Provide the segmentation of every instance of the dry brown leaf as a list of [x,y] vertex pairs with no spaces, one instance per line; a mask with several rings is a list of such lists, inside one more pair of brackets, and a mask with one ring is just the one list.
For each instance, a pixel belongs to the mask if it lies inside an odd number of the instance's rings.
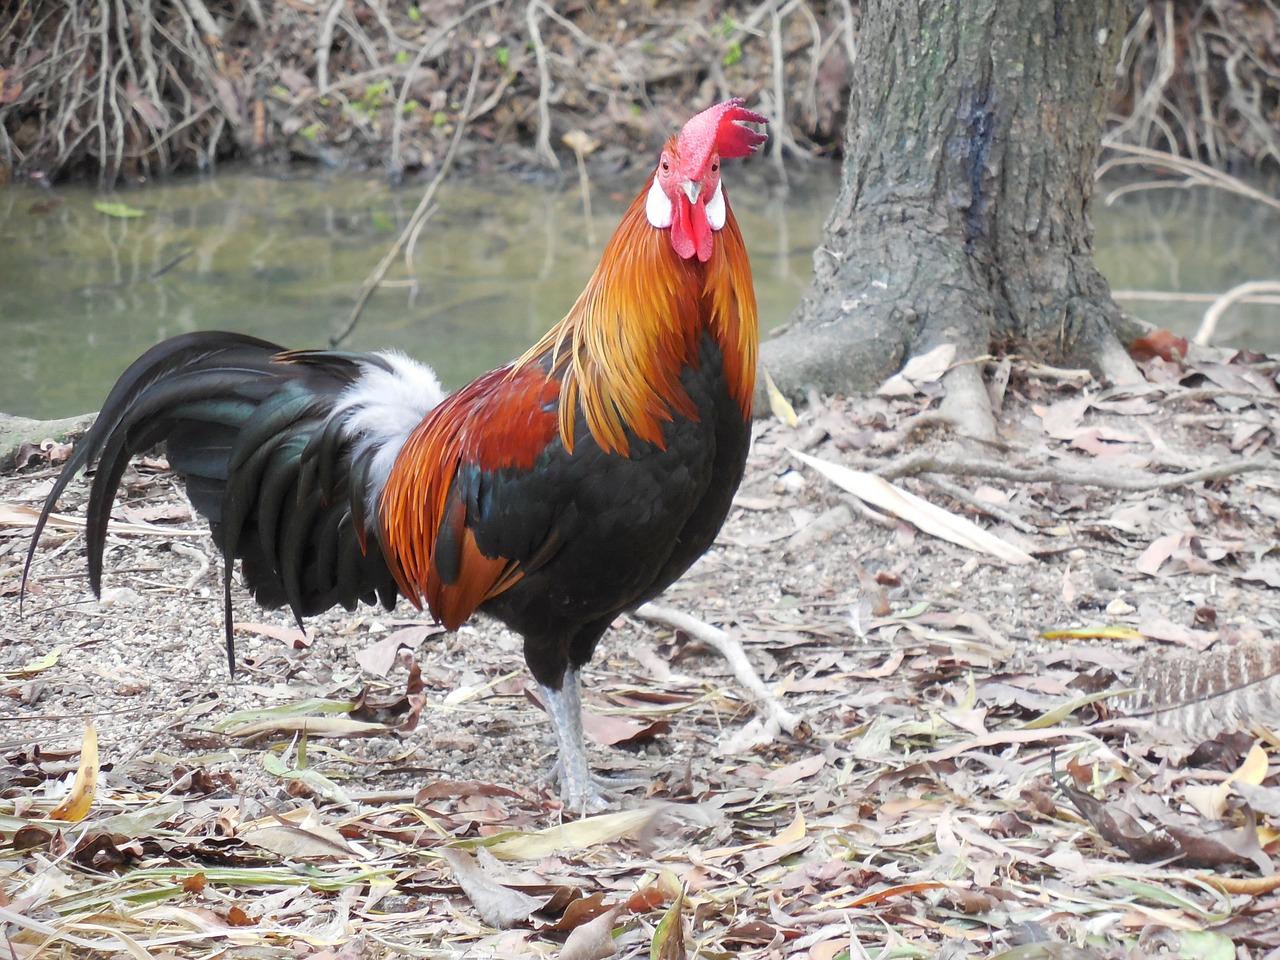
[[886,379],[877,390],[879,396],[910,396],[926,385],[938,383],[954,361],[957,348],[955,344],[945,343],[937,346],[925,353],[911,357],[899,372]]
[[507,887],[490,877],[474,856],[458,848],[446,847],[441,849],[441,855],[449,864],[460,887],[486,923],[499,929],[507,929],[526,920],[536,911],[542,908],[544,901]]
[[616,948],[612,932],[616,920],[624,905],[618,904],[592,919],[574,928],[566,940],[559,954],[559,960],[602,960],[615,954]]
[[364,671],[375,676],[386,677],[397,662],[399,652],[403,647],[414,652],[424,641],[446,633],[442,626],[427,624],[420,624],[390,631],[375,642],[355,651],[356,660]]
[[304,825],[281,824],[267,825],[243,831],[238,836],[243,841],[286,858],[307,859],[321,859],[351,857],[356,854],[339,832],[318,822],[312,822]]
[[787,786],[817,774],[825,765],[826,759],[822,754],[815,754],[769,772],[766,778],[776,786]]

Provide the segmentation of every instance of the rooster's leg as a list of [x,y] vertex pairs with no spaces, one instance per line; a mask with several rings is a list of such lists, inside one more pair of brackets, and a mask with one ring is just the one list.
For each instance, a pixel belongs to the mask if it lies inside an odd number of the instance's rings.
[[606,808],[608,802],[591,774],[586,754],[582,724],[579,671],[571,667],[565,671],[563,685],[558,689],[542,684],[542,691],[558,744],[559,754],[556,769],[559,775],[561,798],[566,809],[580,813],[593,812]]
[[559,755],[551,776],[559,780],[564,807],[581,813],[598,811],[609,807],[609,797],[619,790],[644,785],[648,781],[642,778],[611,778],[592,773],[587,759],[582,717],[580,670],[570,666],[565,672],[563,685],[558,691],[543,685],[543,692],[559,745]]

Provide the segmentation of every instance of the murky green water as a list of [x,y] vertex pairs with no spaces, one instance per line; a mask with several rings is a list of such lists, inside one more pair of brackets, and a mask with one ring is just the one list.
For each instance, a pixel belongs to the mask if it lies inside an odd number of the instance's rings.
[[[95,408],[127,363],[160,338],[195,329],[234,328],[294,346],[322,346],[349,315],[356,291],[408,220],[420,197],[421,184],[391,191],[380,179],[330,176],[284,178],[247,171],[223,171],[213,178],[160,184],[113,197],[146,212],[136,219],[114,219],[95,210],[92,188],[13,185],[0,192],[0,411],[35,417],[65,416]],[[434,365],[447,386],[456,386],[515,355],[562,315],[580,290],[638,182],[594,183],[589,223],[575,182],[555,189],[496,178],[446,183],[439,210],[419,237],[413,256],[418,286],[405,283],[375,293],[347,345],[358,350],[396,346]],[[1280,215],[1217,193],[1164,191],[1132,197],[1097,214],[1099,258],[1114,287],[1219,292],[1246,279],[1275,279],[1280,261]],[[763,327],[784,322],[806,286],[812,253],[836,187],[835,170],[818,171],[781,198],[758,169],[734,180],[733,203],[751,247]],[[1228,314],[1222,337],[1280,350],[1280,307],[1241,307]],[[1194,328],[1205,306],[1129,302],[1136,313],[1185,331]],[[402,263],[390,275],[407,277]]]

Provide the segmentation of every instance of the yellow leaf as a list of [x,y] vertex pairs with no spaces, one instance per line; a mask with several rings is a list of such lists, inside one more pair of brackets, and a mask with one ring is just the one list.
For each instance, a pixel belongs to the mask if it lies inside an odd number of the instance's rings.
[[51,819],[74,822],[82,820],[90,810],[94,797],[99,766],[96,728],[91,722],[86,725],[79,766],[70,792],[64,801],[49,814]]
[[798,417],[790,403],[777,387],[767,369],[764,369],[766,391],[769,401],[771,410],[775,417],[790,427],[795,428],[798,424]]
[[1242,765],[1228,778],[1228,782],[1233,779],[1254,785],[1261,785],[1267,773],[1268,767],[1268,758],[1259,743],[1255,742],[1249,751]]
[[43,671],[57,665],[64,648],[59,646],[42,656],[29,661],[19,668],[15,670],[0,671],[0,678],[11,679],[29,676]]
[[1111,626],[1095,626],[1067,629],[1042,631],[1040,636],[1045,639],[1103,639],[1140,640],[1144,637],[1138,630],[1132,627],[1119,625]]
[[122,201],[114,201],[98,199],[94,201],[94,208],[99,212],[111,217],[125,219],[139,218],[146,216],[146,211],[135,208]]
[[1207,785],[1190,785],[1185,790],[1185,795],[1188,802],[1207,819],[1220,819],[1228,808],[1232,782],[1239,781],[1259,786],[1267,775],[1268,763],[1266,753],[1256,741],[1239,768],[1217,784]]
[[788,827],[775,837],[765,843],[769,846],[777,846],[791,844],[804,838],[806,829],[805,819],[801,811],[797,808],[796,816]]

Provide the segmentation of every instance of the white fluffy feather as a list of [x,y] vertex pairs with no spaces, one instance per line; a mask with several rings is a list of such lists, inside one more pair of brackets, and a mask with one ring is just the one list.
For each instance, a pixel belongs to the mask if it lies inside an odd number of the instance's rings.
[[363,374],[345,389],[333,412],[333,416],[344,419],[343,434],[353,442],[352,459],[362,457],[372,449],[372,457],[366,499],[367,516],[376,517],[377,503],[396,458],[412,430],[446,395],[433,370],[398,351],[382,351],[377,354],[390,365],[389,371],[373,364],[363,364]]

